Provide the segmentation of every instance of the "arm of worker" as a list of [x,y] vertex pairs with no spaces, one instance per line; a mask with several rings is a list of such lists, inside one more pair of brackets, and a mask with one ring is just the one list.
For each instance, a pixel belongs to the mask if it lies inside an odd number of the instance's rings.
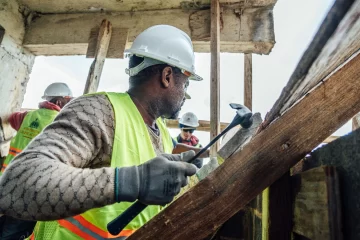
[[5,122],[9,123],[14,130],[18,131],[25,117],[28,112],[26,111],[23,112],[15,112],[10,115],[6,120],[5,118]]
[[[8,167],[0,179],[0,212],[16,218],[32,220],[56,220],[82,213],[90,209],[100,207],[122,201],[133,201],[138,199],[144,203],[151,204],[169,202],[186,182],[186,176],[195,174],[196,168],[191,164],[180,162],[180,155],[162,155],[149,161],[144,165],[116,169],[103,166],[110,166],[110,162],[114,136],[114,114],[110,103],[105,96],[98,95],[94,96],[83,96],[73,101],[61,111],[53,123],[43,130],[28,146],[25,150],[16,157]],[[164,182],[173,187],[168,191],[164,191],[165,186]],[[146,179],[152,179],[151,183],[143,184]],[[177,176],[169,176],[173,172]],[[151,187],[155,191],[150,191]]]

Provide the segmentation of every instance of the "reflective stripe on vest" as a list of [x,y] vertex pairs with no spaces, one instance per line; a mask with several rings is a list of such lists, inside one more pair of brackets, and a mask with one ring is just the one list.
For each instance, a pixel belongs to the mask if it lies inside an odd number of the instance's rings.
[[19,154],[30,142],[33,138],[37,136],[44,128],[52,122],[57,115],[58,111],[42,108],[41,109],[30,111],[27,113],[15,137],[11,140],[9,152],[7,156],[4,161],[3,165],[0,172],[0,177],[2,174],[4,172],[7,166],[12,160],[15,156]]
[[[112,236],[106,229],[107,223],[109,222],[126,210],[132,203],[122,202],[99,208],[92,209],[82,214],[77,216],[56,221],[46,222],[38,222],[35,227],[34,232],[35,239],[47,239],[51,240],[64,239],[114,239],[129,236],[153,217],[161,211],[162,207],[158,206],[149,206],[127,226],[124,229],[118,236]],[[128,94],[124,93],[95,93],[106,95],[112,104],[115,117],[115,133],[111,159],[111,167],[122,167],[139,165],[155,157],[156,156],[148,130],[142,117]],[[161,119],[157,119],[157,124],[160,131],[163,145],[165,153],[171,153],[173,148],[171,137],[164,123]]]
[[101,229],[89,222],[80,215],[77,215],[77,216],[57,221],[60,225],[85,239],[115,239],[121,237],[127,237],[131,235],[136,230],[124,230],[119,234],[116,236],[111,235],[110,233]]

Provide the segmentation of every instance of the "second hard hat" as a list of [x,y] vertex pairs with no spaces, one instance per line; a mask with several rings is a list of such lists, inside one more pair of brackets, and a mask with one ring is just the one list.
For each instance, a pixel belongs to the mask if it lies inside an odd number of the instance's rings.
[[181,118],[180,117],[179,124],[180,124],[195,128],[199,126],[199,122],[197,117],[194,113],[190,112],[185,113]]
[[50,84],[46,89],[45,88],[44,95],[41,97],[44,99],[51,97],[73,97],[72,91],[70,89],[67,84],[59,82],[58,82]]

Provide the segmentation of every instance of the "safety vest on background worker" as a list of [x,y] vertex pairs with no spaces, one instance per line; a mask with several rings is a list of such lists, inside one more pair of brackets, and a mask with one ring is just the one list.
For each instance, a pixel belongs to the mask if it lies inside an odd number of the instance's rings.
[[[33,233],[29,239],[49,239],[53,240],[74,239],[114,239],[131,235],[135,230],[139,228],[161,211],[162,206],[149,206],[138,215],[133,221],[129,223],[119,235],[115,236],[111,235],[106,228],[107,224],[133,204],[125,201],[100,208],[92,209],[82,214],[72,217],[56,221],[41,222],[37,222]],[[113,107],[116,120],[114,141],[111,162],[111,167],[125,167],[139,165],[155,157],[156,156],[148,130],[141,115],[133,102],[127,93],[95,93],[106,95],[110,101]],[[171,137],[160,117],[156,122],[159,128],[161,135],[165,153],[171,153],[173,148]]]
[[37,136],[42,130],[54,120],[59,111],[42,108],[41,109],[30,111],[27,113],[15,137],[11,140],[9,152],[3,164],[0,174],[1,175],[5,170],[8,165],[16,155],[20,153],[30,142],[33,138]]

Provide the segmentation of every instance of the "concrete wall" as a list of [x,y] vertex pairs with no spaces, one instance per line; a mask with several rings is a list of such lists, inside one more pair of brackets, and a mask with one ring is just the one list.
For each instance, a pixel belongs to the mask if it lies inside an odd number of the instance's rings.
[[5,30],[5,34],[0,46],[0,116],[1,120],[0,131],[0,146],[1,154],[7,151],[7,145],[5,141],[11,138],[14,132],[8,124],[3,124],[4,119],[8,117],[11,112],[19,110],[23,101],[26,88],[29,77],[34,61],[34,55],[21,47],[25,32],[25,28],[24,19],[22,15],[19,6],[15,0],[0,0],[0,24]]

